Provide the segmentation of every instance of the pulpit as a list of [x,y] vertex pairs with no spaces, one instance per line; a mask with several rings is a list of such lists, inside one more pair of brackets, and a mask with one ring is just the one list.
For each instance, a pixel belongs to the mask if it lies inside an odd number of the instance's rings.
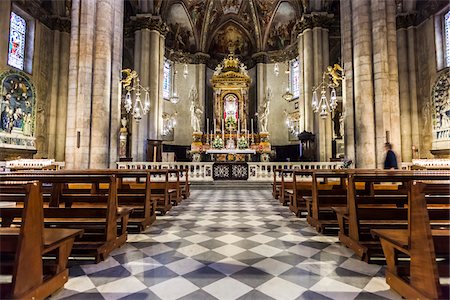
[[148,139],[147,142],[147,153],[146,157],[147,161],[152,162],[161,162],[162,160],[162,140],[154,140]]

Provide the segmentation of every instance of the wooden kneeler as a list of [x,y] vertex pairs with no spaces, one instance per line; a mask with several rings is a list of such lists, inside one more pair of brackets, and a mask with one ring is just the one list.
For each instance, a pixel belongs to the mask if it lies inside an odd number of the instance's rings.
[[[5,275],[12,275],[12,282],[0,284],[0,298],[7,299],[44,299],[62,287],[68,279],[67,261],[70,254],[75,237],[81,235],[84,230],[74,229],[44,229],[43,216],[43,201],[40,182],[32,182],[25,186],[27,197],[23,209],[20,228],[0,228],[0,257],[1,273]],[[53,266],[43,265],[43,254],[56,255],[56,260]]]

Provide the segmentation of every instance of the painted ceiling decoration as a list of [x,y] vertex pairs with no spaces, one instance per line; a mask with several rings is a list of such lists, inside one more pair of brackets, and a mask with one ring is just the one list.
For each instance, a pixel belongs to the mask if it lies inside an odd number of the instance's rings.
[[166,46],[171,52],[180,51],[192,54],[197,52],[208,53],[213,60],[220,60],[232,51],[244,60],[250,59],[253,54],[261,52],[286,50],[287,47],[295,42],[294,26],[301,18],[305,0],[169,0],[162,3],[161,10],[162,19],[167,22],[170,31],[166,38]]

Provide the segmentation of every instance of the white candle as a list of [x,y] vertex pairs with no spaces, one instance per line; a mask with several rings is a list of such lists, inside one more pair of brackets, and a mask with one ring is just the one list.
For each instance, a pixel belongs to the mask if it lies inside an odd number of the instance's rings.
[[222,134],[222,140],[224,141],[225,138],[224,133],[224,121],[225,120],[221,119]]
[[240,121],[238,118],[238,124],[237,135],[237,139],[239,139],[240,129]]
[[253,130],[253,117],[251,120],[251,133],[253,136],[254,131]]
[[216,120],[214,117],[214,126],[213,124],[214,129],[213,133],[214,135],[214,139],[217,131],[216,130]]

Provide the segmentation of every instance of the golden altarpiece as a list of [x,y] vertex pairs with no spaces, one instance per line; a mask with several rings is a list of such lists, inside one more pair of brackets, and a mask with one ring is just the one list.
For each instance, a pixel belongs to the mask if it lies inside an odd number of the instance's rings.
[[216,68],[210,81],[213,89],[214,97],[213,109],[214,113],[214,117],[211,130],[209,130],[209,120],[207,120],[206,133],[194,132],[193,137],[193,142],[191,146],[191,152],[194,161],[199,161],[202,153],[210,154],[214,161],[240,161],[253,160],[253,155],[257,154],[261,154],[261,160],[266,160],[271,150],[267,137],[263,138],[260,134],[253,133],[254,121],[249,115],[249,91],[251,80],[246,67],[240,60],[231,53]]

